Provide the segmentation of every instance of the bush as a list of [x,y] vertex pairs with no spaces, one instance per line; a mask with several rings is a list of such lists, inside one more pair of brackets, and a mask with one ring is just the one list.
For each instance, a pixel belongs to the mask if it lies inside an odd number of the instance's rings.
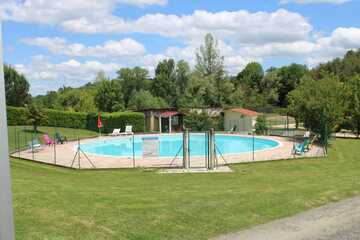
[[[41,126],[46,126],[87,129],[91,130],[98,131],[97,125],[97,121],[98,117],[97,113],[89,113],[91,114],[76,112],[62,111],[47,109],[43,109],[43,113],[47,116],[46,122],[41,122]],[[126,125],[133,125],[133,132],[144,132],[145,118],[144,113],[132,112],[118,112],[116,113],[104,113],[101,115],[103,124],[102,132],[107,133],[112,132],[114,128],[120,128],[124,130]],[[17,107],[7,107],[7,113],[8,125],[26,125],[30,124],[28,119],[27,112],[25,108]]]
[[261,115],[257,117],[255,126],[255,130],[256,134],[266,134],[268,129],[266,117],[263,115]]
[[219,119],[217,118],[212,118],[205,112],[198,113],[194,112],[190,112],[190,113],[186,115],[184,119],[185,127],[190,129],[193,131],[207,131],[214,127],[215,131],[219,129]]
[[7,119],[8,125],[14,126],[15,125],[25,125],[29,124],[28,120],[27,119],[27,112],[25,108],[21,107],[15,107],[7,106]]
[[47,117],[47,123],[42,123],[42,125],[61,127],[86,129],[87,125],[87,115],[89,114],[77,112],[63,111],[47,109],[42,110]]

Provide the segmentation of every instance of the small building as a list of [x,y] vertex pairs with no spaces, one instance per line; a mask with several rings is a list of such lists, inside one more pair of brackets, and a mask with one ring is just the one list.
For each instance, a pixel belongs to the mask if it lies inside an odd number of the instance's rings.
[[143,112],[145,116],[145,128],[147,131],[154,132],[167,133],[182,131],[183,121],[184,114],[180,112],[175,108],[163,108],[159,109],[145,109],[140,112]]
[[230,108],[232,109],[227,109],[223,111],[224,113],[224,130],[226,131],[247,132],[247,133],[252,132],[256,123],[256,121],[257,117],[262,114],[248,109],[242,108]]

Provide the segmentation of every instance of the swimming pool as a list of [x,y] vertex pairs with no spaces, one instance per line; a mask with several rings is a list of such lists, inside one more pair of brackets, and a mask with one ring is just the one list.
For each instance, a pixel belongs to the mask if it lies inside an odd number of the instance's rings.
[[[92,154],[116,157],[129,157],[133,155],[133,151],[137,157],[144,155],[143,154],[143,142],[150,139],[158,143],[158,153],[160,157],[173,157],[178,153],[179,157],[183,154],[181,149],[183,140],[183,134],[171,134],[169,135],[144,135],[128,136],[116,137],[104,140],[95,140],[81,145],[81,149],[86,152]],[[237,154],[249,152],[253,150],[258,151],[270,149],[279,146],[279,142],[269,139],[254,137],[254,143],[252,137],[234,135],[216,134],[215,139],[217,149],[223,154]],[[205,156],[208,150],[205,134],[193,133],[195,134],[190,134],[190,138],[189,147],[191,156]]]

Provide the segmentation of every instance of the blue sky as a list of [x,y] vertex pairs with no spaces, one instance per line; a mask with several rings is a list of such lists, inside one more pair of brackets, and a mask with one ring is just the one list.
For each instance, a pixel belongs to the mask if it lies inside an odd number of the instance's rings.
[[294,62],[306,64],[310,67],[343,55],[347,50],[360,48],[360,1],[354,0],[226,0],[219,1],[207,0],[192,1],[188,0],[66,0],[60,1],[22,0],[0,0],[0,11],[3,22],[3,34],[4,60],[26,76],[31,85],[31,91],[33,95],[46,93],[63,85],[72,86],[79,86],[93,80],[98,71],[103,70],[110,76],[115,76],[116,71],[122,67],[143,66],[152,75],[158,61],[168,58],[187,60],[192,67],[195,63],[194,54],[206,33],[213,33],[218,40],[220,49],[225,58],[225,66],[228,74],[235,74],[243,69],[246,64],[253,61],[259,61],[265,68],[284,65]]

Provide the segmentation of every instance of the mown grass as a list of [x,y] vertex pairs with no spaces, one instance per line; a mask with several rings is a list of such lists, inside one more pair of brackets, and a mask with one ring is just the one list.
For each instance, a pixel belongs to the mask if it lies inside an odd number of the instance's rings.
[[319,159],[294,160],[232,165],[234,173],[200,174],[160,174],[156,172],[139,169],[106,171],[83,171],[69,170],[16,160],[11,160],[15,214],[16,234],[18,239],[129,239],[207,239],[220,234],[247,228],[251,226],[298,213],[305,210],[358,194],[360,190],[360,142],[356,140],[334,140],[330,149],[328,158]]
[[22,149],[27,146],[27,142],[33,138],[38,139],[41,143],[43,140],[42,136],[46,133],[52,138],[57,130],[62,136],[66,136],[70,140],[74,140],[78,137],[82,138],[87,137],[93,137],[97,135],[97,132],[81,129],[60,128],[48,127],[44,127],[42,126],[38,128],[38,132],[36,134],[33,130],[33,127],[29,126],[9,126],[8,129],[9,141],[9,145],[10,151],[15,149],[19,145]]

